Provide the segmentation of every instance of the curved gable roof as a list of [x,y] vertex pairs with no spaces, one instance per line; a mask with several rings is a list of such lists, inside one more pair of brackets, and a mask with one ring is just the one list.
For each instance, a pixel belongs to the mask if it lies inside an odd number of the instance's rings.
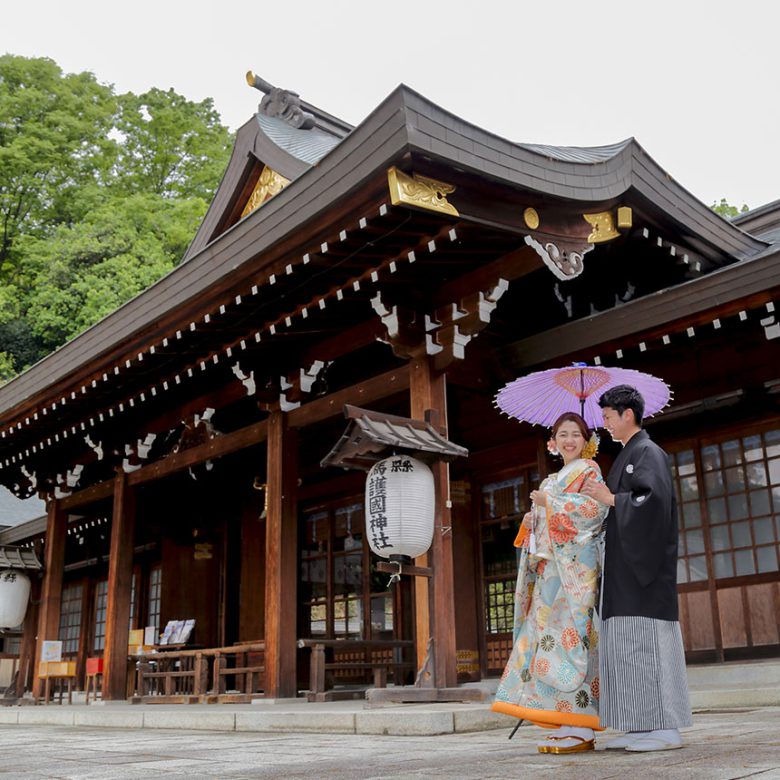
[[453,167],[543,195],[595,204],[613,202],[631,192],[665,216],[681,235],[707,244],[728,261],[754,257],[769,245],[717,215],[669,176],[634,139],[590,150],[574,147],[548,147],[510,142],[462,120],[402,85],[392,92],[361,124],[350,132],[342,125],[343,138],[312,166],[275,144],[276,161],[263,160],[292,182],[268,202],[215,237],[220,220],[239,197],[250,168],[257,165],[257,144],[273,143],[254,118],[239,129],[234,152],[215,199],[182,264],[152,286],[0,389],[0,414],[19,415],[45,401],[54,383],[71,382],[75,385],[97,358],[108,362],[134,356],[141,341],[157,339],[160,319],[174,319],[187,306],[185,326],[198,306],[207,312],[214,303],[215,292],[227,277],[236,278],[264,266],[260,257],[279,241],[300,231],[305,223],[410,153],[444,161]]

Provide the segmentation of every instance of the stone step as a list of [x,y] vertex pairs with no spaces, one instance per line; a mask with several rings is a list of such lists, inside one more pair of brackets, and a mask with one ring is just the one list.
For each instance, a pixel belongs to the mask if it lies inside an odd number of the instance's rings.
[[732,686],[744,686],[748,688],[780,687],[780,659],[768,659],[751,661],[727,662],[716,664],[689,665],[687,669],[690,690],[730,688]]
[[517,722],[515,718],[492,712],[487,704],[398,705],[374,710],[362,709],[362,702],[340,702],[321,705],[265,706],[247,706],[236,708],[225,705],[154,705],[116,706],[54,705],[31,707],[12,707],[0,709],[0,724],[42,725],[256,732],[265,733],[309,733],[366,734],[396,736],[419,736],[482,731],[513,727]]

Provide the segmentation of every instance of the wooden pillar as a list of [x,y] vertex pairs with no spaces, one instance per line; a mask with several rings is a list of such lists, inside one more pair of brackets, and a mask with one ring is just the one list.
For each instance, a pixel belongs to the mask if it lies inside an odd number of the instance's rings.
[[[428,554],[417,559],[416,564],[421,566],[430,565],[433,570],[430,586],[422,577],[416,578],[415,596],[416,606],[416,639],[418,663],[420,667],[427,651],[428,637],[434,637],[434,686],[438,688],[454,687],[457,683],[454,590],[451,510],[449,505],[449,476],[447,464],[439,463],[432,467],[434,475],[436,496],[436,515],[432,547]],[[446,436],[447,430],[446,379],[444,374],[435,371],[429,357],[414,358],[410,364],[410,395],[411,417],[418,419],[426,419]]]
[[115,477],[107,591],[106,629],[105,639],[103,696],[104,700],[118,700],[127,698],[127,673],[130,607],[132,583],[135,525],[135,490],[127,484],[126,474],[120,470]]
[[265,613],[265,695],[274,698],[294,697],[296,693],[297,618],[297,435],[294,429],[288,429],[286,415],[279,410],[273,410],[268,420],[267,453],[267,491]]
[[42,681],[38,674],[38,663],[42,641],[59,639],[59,628],[67,530],[67,513],[60,509],[58,500],[54,499],[49,502],[47,509],[47,523],[44,554],[44,575],[41,590],[41,602],[39,606],[37,644],[33,660],[34,668],[33,692],[36,697],[42,694]]

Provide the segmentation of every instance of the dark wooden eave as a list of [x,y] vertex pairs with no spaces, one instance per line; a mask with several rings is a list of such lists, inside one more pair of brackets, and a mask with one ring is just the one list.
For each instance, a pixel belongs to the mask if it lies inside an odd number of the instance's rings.
[[515,372],[584,350],[590,350],[606,343],[617,342],[628,336],[642,334],[660,326],[670,330],[679,322],[692,325],[711,321],[714,317],[731,315],[745,307],[747,301],[753,299],[753,305],[760,305],[776,299],[780,289],[780,250],[724,268],[708,275],[598,314],[567,323],[509,345],[502,350],[502,360]]

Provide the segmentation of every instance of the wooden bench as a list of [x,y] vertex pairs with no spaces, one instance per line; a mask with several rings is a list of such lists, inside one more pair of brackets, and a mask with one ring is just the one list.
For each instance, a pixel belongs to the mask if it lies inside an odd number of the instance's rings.
[[[72,704],[72,693],[73,683],[76,677],[76,661],[41,661],[39,664],[39,678],[45,679],[44,694],[44,704],[48,704],[51,693],[51,681],[54,680],[58,681],[59,693],[59,703],[62,704],[64,688],[67,684],[68,700],[68,704]],[[34,703],[38,704],[38,698],[36,698]]]
[[[404,651],[411,654],[414,648],[413,640],[349,640],[299,639],[298,647],[311,650],[309,691],[306,698],[311,702],[331,701],[344,698],[363,698],[367,686],[364,679],[369,672],[373,673],[374,688],[383,688],[387,686],[388,673],[392,674],[393,682],[397,685],[402,684],[402,677],[405,671],[414,671],[416,665],[413,661],[404,659]],[[362,685],[334,691],[334,683],[337,678]]]
[[[228,647],[188,650],[163,650],[137,656],[136,700],[146,703],[204,703],[225,702],[240,703],[261,695],[264,688],[264,643],[259,642]],[[227,693],[227,680],[232,676],[240,689],[238,693]]]

